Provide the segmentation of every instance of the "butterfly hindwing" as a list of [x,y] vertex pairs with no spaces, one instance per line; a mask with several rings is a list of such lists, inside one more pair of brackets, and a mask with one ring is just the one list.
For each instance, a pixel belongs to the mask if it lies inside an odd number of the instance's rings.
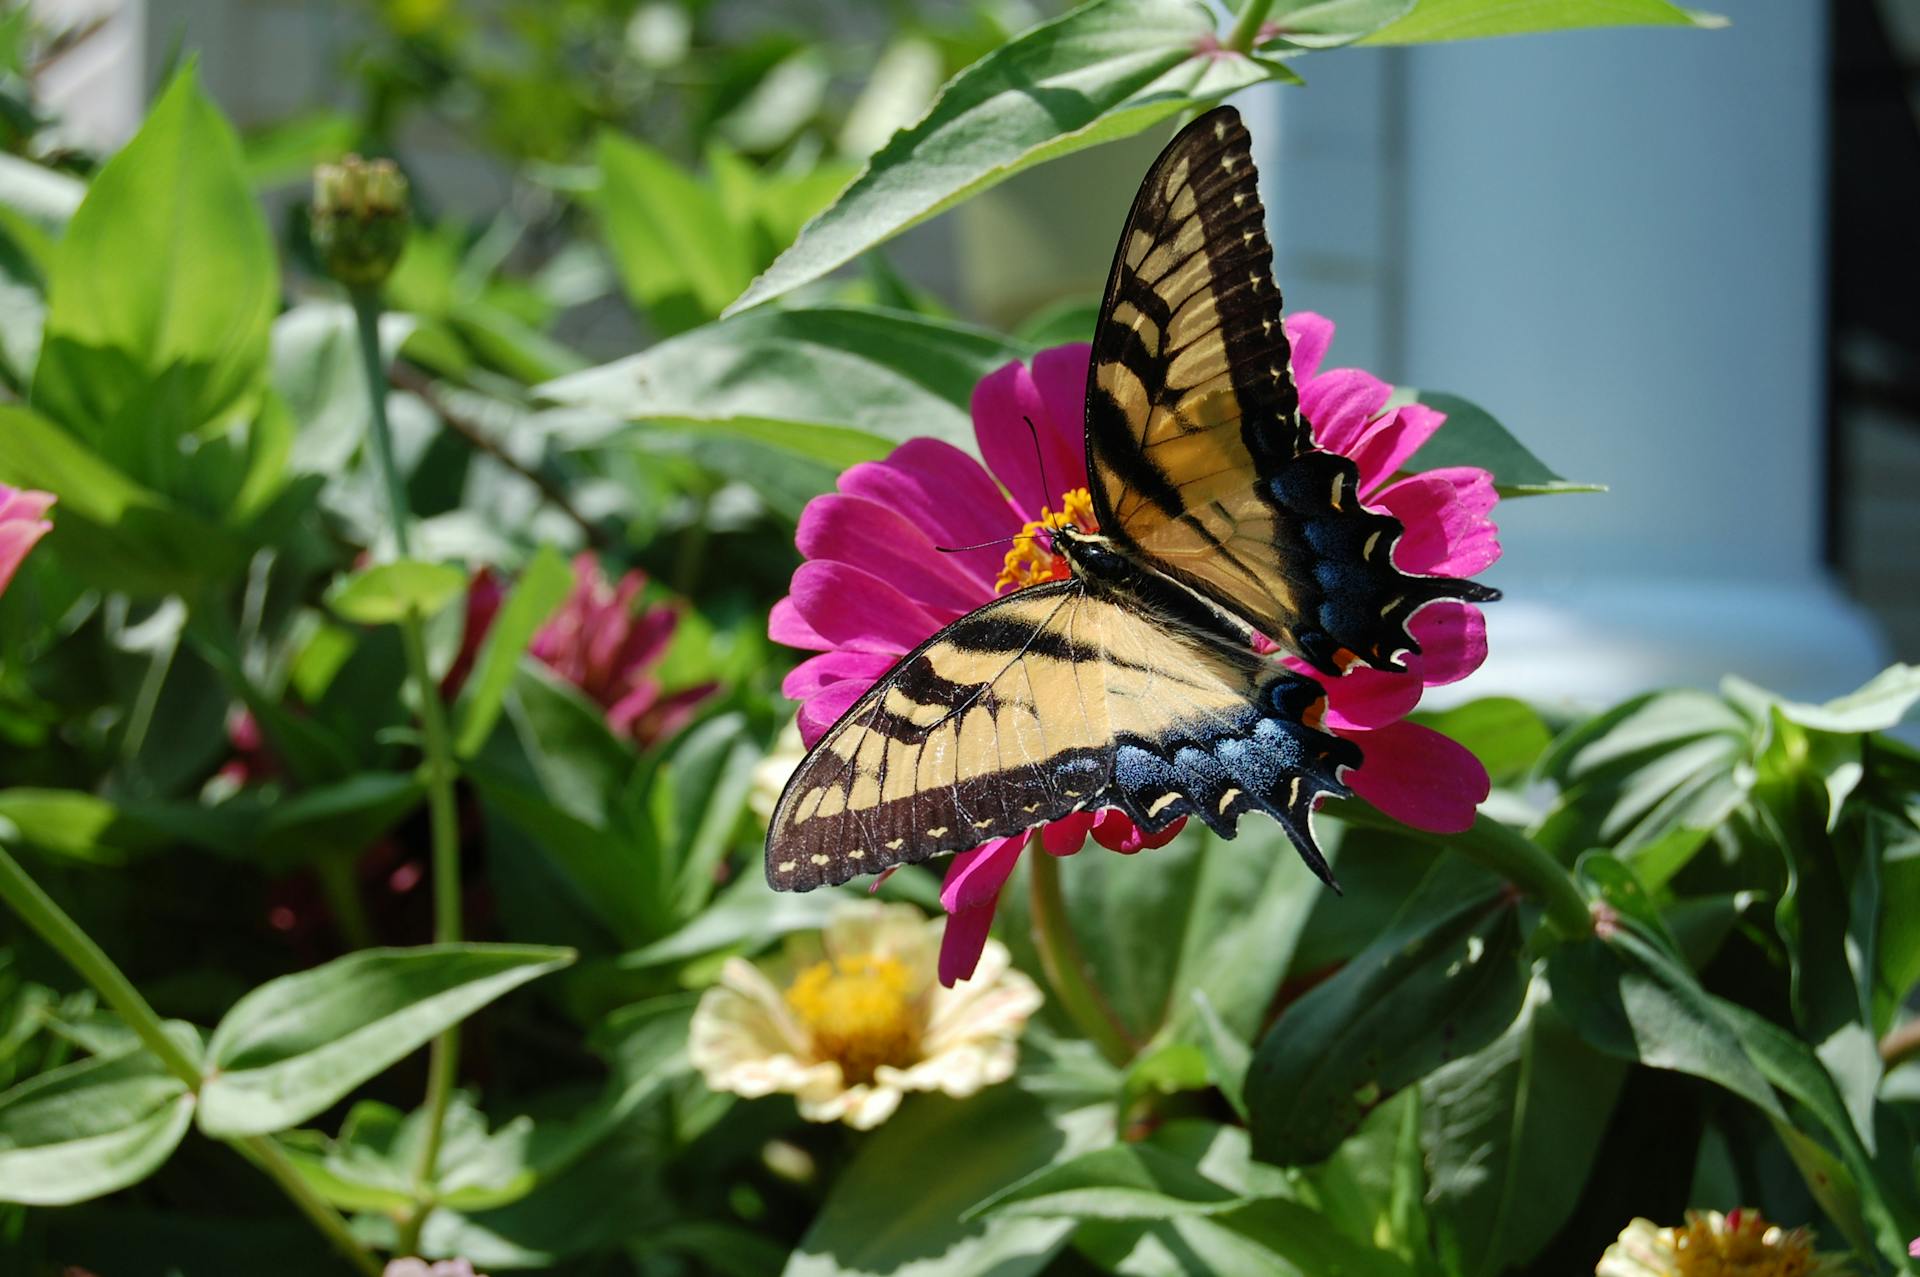
[[1146,563],[1227,608],[1324,672],[1335,675],[1354,658],[1380,668],[1403,668],[1401,653],[1419,649],[1405,629],[1415,610],[1438,597],[1489,599],[1494,593],[1470,582],[1403,574],[1390,559],[1402,529],[1398,520],[1360,505],[1357,467],[1347,458],[1317,450],[1300,408],[1247,133],[1236,112],[1223,106],[1197,119],[1168,146],[1145,178],[1122,233],[1095,335],[1087,398],[1087,450],[1091,493],[1100,527]]
[[1220,637],[1170,622],[1137,601],[1066,581],[1010,594],[953,623],[895,666],[822,737],[787,784],[771,822],[766,873],[775,889],[802,890],[981,844],[1083,810],[1119,807],[1150,831],[1190,813],[1230,837],[1241,813],[1258,807],[1282,821],[1306,860],[1326,876],[1307,822],[1316,795],[1345,792],[1338,769],[1359,765],[1357,748],[1311,725],[1321,698],[1318,686]]

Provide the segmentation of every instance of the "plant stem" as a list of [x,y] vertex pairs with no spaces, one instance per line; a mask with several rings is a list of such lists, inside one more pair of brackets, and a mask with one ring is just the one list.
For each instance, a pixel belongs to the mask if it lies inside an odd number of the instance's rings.
[[[462,932],[458,818],[454,790],[456,769],[445,711],[427,656],[423,618],[411,612],[399,622],[410,676],[415,688],[423,731],[422,772],[428,795],[434,891],[435,941],[442,944],[458,943]],[[395,547],[402,557],[410,553],[409,508],[394,460],[385,404],[387,381],[377,335],[381,304],[376,289],[359,288],[352,293],[370,407],[373,445],[387,488]],[[459,1042],[457,1025],[442,1032],[431,1044],[425,1105],[427,1124],[412,1173],[415,1212],[402,1232],[400,1254],[412,1254],[431,1205],[431,1195],[448,1107],[457,1075]]]
[[1036,844],[1028,849],[1031,896],[1031,921],[1033,936],[1047,981],[1074,1024],[1114,1065],[1123,1066],[1136,1055],[1137,1047],[1112,1008],[1089,979],[1087,965],[1067,917],[1057,858]]
[[[4,848],[0,848],[0,896],[116,1010],[151,1052],[192,1091],[197,1093],[203,1081],[200,1067],[168,1033],[158,1015],[116,965],[62,908],[36,883]],[[362,1274],[377,1277],[381,1268],[374,1254],[353,1235],[340,1214],[314,1192],[269,1137],[255,1136],[228,1141],[274,1179],[296,1206]]]
[[371,416],[371,434],[374,452],[387,494],[395,545],[400,558],[410,557],[408,502],[394,456],[386,404],[387,379],[379,341],[380,300],[376,290],[355,288],[351,293]]
[[1261,29],[1272,6],[1274,0],[1247,0],[1227,38],[1226,47],[1230,50],[1243,54],[1250,53],[1258,41]]
[[278,1184],[301,1212],[318,1228],[357,1271],[370,1277],[378,1277],[382,1270],[380,1263],[367,1246],[354,1236],[343,1218],[309,1186],[271,1137],[256,1135],[229,1141]]
[[1566,869],[1523,834],[1481,814],[1469,829],[1455,833],[1438,833],[1403,824],[1358,799],[1327,802],[1326,812],[1349,824],[1393,833],[1447,849],[1497,874],[1540,902],[1553,929],[1563,939],[1581,939],[1592,935],[1594,928],[1591,908]]
[[77,971],[124,1020],[163,1064],[191,1090],[198,1092],[202,1080],[199,1066],[166,1031],[157,1013],[107,955],[4,849],[0,849],[0,897]]

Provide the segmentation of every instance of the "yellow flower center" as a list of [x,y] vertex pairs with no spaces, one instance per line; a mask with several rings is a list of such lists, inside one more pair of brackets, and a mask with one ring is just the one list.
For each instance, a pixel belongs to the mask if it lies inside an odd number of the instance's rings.
[[1684,1228],[1672,1230],[1676,1263],[1675,1277],[1805,1277],[1814,1271],[1815,1257],[1808,1235],[1799,1230],[1790,1231],[1767,1223],[1758,1211],[1729,1212],[1723,1228],[1716,1230],[1706,1216],[1694,1215]]
[[849,1085],[870,1082],[879,1066],[907,1067],[919,1060],[923,1015],[911,971],[896,958],[864,954],[840,957],[816,963],[799,972],[785,994],[788,1005],[809,1032],[816,1055],[839,1063],[844,1079]]
[[1040,520],[1027,522],[1005,557],[1002,570],[994,584],[995,595],[1069,576],[1066,558],[1051,550],[1043,533],[1070,525],[1085,533],[1097,531],[1089,489],[1082,487],[1063,493],[1059,512],[1043,506]]

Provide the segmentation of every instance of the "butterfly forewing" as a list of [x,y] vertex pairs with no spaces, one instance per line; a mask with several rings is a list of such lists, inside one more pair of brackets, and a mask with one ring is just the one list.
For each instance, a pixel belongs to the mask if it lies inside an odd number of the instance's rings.
[[1329,674],[1353,660],[1398,669],[1403,651],[1418,650],[1405,627],[1419,606],[1438,597],[1485,598],[1492,593],[1468,582],[1410,576],[1395,569],[1390,556],[1402,526],[1389,516],[1363,509],[1357,496],[1358,469],[1346,458],[1313,449],[1310,425],[1301,417],[1247,132],[1233,109],[1222,107],[1195,120],[1167,147],[1144,181],[1121,236],[1097,328],[1088,388],[1087,445],[1092,497],[1101,528],[1154,568],[1207,596]]

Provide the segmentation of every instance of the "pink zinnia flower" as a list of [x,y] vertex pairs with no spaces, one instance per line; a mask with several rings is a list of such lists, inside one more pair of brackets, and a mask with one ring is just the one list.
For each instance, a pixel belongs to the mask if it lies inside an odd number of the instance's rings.
[[[817,652],[788,675],[782,690],[802,703],[797,722],[809,747],[895,662],[938,629],[1005,591],[1068,575],[1065,561],[1032,536],[1005,552],[992,548],[940,553],[935,547],[976,545],[1067,519],[1093,531],[1084,448],[1084,408],[1090,346],[1077,343],[1040,352],[1030,368],[1013,362],[980,381],[970,405],[982,464],[954,447],[932,439],[909,439],[882,461],[857,464],[802,513],[797,540],[805,559],[769,620],[775,641]],[[1418,404],[1383,412],[1392,387],[1359,370],[1318,371],[1334,326],[1315,314],[1286,319],[1303,409],[1321,447],[1353,457],[1360,470],[1362,496],[1407,524],[1394,558],[1404,572],[1465,577],[1493,562],[1499,551],[1489,514],[1495,498],[1490,474],[1471,468],[1436,470],[1388,484],[1396,469],[1443,423],[1444,415]],[[1404,822],[1435,830],[1463,829],[1489,788],[1486,772],[1470,752],[1431,730],[1401,721],[1427,687],[1461,679],[1485,658],[1485,631],[1478,609],[1451,601],[1431,604],[1416,616],[1412,630],[1424,649],[1403,674],[1356,668],[1328,685],[1327,728],[1360,744],[1367,761],[1345,777],[1354,790]],[[1150,836],[1112,809],[1071,816],[954,856],[941,895],[950,916],[941,951],[940,978],[948,985],[971,974],[987,936],[1000,890],[1033,835],[1054,856],[1077,853],[1089,833],[1108,849],[1128,854],[1169,842],[1183,822]]]
[[[640,570],[630,570],[615,583],[609,582],[593,553],[583,553],[574,560],[575,586],[557,613],[536,632],[528,651],[604,708],[610,729],[645,746],[671,735],[689,722],[699,705],[719,688],[712,681],[667,694],[652,672],[664,656],[678,625],[678,612],[671,606],[659,605],[636,610],[635,604],[648,579]],[[450,698],[457,694],[502,603],[504,591],[491,569],[481,568],[468,591],[466,623],[460,650],[443,683],[443,693]]]
[[15,489],[0,483],[0,592],[4,592],[27,553],[53,526],[43,516],[56,500],[53,494],[33,490]]

